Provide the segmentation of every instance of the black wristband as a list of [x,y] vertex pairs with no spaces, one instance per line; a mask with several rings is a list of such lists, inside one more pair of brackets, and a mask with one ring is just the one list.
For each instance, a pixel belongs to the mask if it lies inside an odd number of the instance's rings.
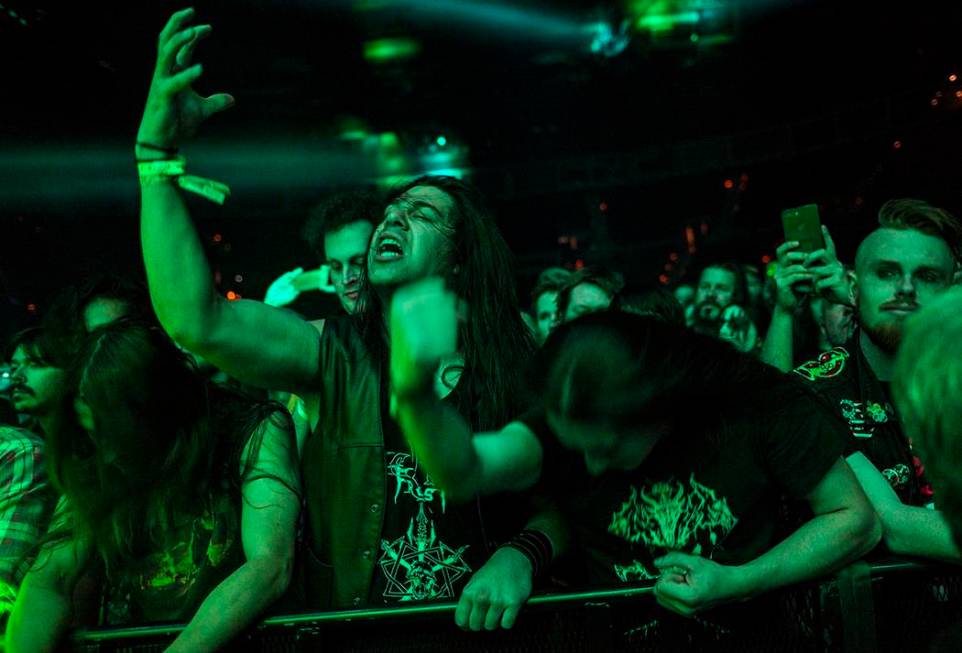
[[532,565],[533,577],[537,577],[552,561],[554,552],[550,539],[543,532],[533,529],[525,529],[503,545],[505,547],[511,547],[524,555]]
[[136,145],[143,148],[166,153],[166,154],[173,155],[177,154],[179,152],[179,148],[172,148],[164,147],[156,145],[142,141],[136,141]]

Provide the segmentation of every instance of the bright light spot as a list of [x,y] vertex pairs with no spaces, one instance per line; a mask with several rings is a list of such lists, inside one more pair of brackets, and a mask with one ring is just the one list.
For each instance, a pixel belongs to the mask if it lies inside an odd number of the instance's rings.
[[893,144],[893,148],[897,150],[902,148],[902,143],[900,140],[896,140]]
[[579,270],[583,269],[585,265],[583,260],[578,258],[575,262],[575,270]]
[[771,256],[770,256],[766,254],[761,257],[761,262],[766,265],[770,263],[771,261]]
[[443,147],[447,145],[447,138],[443,135],[439,135],[436,140],[436,142],[439,147]]
[[234,301],[240,298],[238,294],[233,291],[228,291],[226,294],[226,298],[230,301]]
[[218,233],[215,233],[212,238],[213,242],[218,243],[220,243],[223,239],[222,234]]
[[729,190],[733,188],[734,184],[733,180],[727,178],[724,182],[724,188]]
[[948,78],[950,82],[956,82],[958,78],[956,74],[952,73]]
[[364,59],[372,63],[383,63],[396,60],[409,59],[420,52],[420,44],[411,38],[384,38],[365,42],[363,46]]
[[32,303],[28,304],[27,303],[26,310],[31,313],[36,313],[37,309],[36,305]]
[[235,282],[240,283],[242,283],[244,279],[242,275],[238,274],[234,277]]
[[939,102],[938,98],[934,98],[930,101],[930,105],[934,107],[938,105],[940,103]]
[[664,274],[663,274],[659,276],[659,281],[662,285],[666,285],[669,283],[670,279],[668,275]]

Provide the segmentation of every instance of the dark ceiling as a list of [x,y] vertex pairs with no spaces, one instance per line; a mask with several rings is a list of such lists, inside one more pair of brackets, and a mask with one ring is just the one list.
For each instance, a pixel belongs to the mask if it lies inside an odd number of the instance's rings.
[[[607,255],[635,276],[658,275],[669,251],[683,246],[684,226],[707,227],[703,247],[753,257],[772,249],[779,207],[816,200],[840,232],[856,234],[888,193],[918,193],[957,209],[962,205],[957,169],[959,83],[948,78],[962,61],[961,3],[898,5],[823,1],[627,0],[480,1],[476,0],[197,1],[199,18],[214,25],[214,35],[197,51],[206,71],[198,90],[234,93],[238,106],[212,120],[185,151],[197,167],[232,184],[235,194],[226,208],[197,207],[202,230],[233,229],[235,266],[262,285],[307,252],[291,252],[305,207],[327,189],[427,170],[442,160],[469,173],[491,198],[527,281],[542,265]],[[21,303],[54,287],[84,257],[101,261],[118,247],[135,267],[136,186],[130,167],[131,146],[151,71],[156,34],[179,3],[102,1],[76,3],[0,0],[0,138],[0,206],[7,291]],[[627,46],[613,57],[589,51],[599,23],[626,27]],[[364,53],[378,42],[414,52],[397,60],[375,61]],[[666,14],[679,19],[671,31],[642,30],[640,20]],[[570,252],[557,238],[577,235],[592,247]],[[47,258],[46,274],[25,275],[23,264]],[[238,263],[245,239],[258,240]]]

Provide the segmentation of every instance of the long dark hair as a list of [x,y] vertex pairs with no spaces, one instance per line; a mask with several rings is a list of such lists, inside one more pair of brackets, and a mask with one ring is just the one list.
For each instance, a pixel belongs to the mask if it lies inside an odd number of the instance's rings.
[[601,421],[616,426],[630,426],[644,420],[695,416],[711,420],[723,408],[738,410],[742,406],[753,406],[763,397],[793,383],[778,371],[737,351],[728,344],[656,318],[612,311],[584,316],[561,326],[551,334],[533,365],[532,385],[542,396],[546,410],[575,421]]
[[[191,360],[159,329],[124,321],[91,332],[67,369],[63,424],[48,436],[48,467],[53,485],[69,500],[70,512],[65,526],[51,533],[50,540],[73,537],[90,544],[106,563],[107,571],[165,546],[165,537],[182,518],[201,515],[218,497],[229,495],[239,503],[242,479],[252,480],[252,466],[263,435],[259,426],[265,419],[288,420],[277,405],[254,402],[207,383],[197,372]],[[91,435],[79,425],[74,408],[77,399],[89,406],[94,421]],[[242,471],[240,461],[246,445],[250,454]]]
[[[481,195],[473,186],[453,177],[443,176],[422,176],[394,188],[387,197],[388,204],[396,201],[409,190],[418,186],[431,186],[444,192],[453,200],[452,223],[455,231],[452,244],[452,264],[446,276],[447,286],[468,304],[468,322],[461,328],[461,350],[465,359],[465,368],[462,380],[470,406],[462,406],[464,414],[472,415],[475,429],[488,430],[502,427],[523,408],[526,394],[522,371],[535,349],[533,338],[522,317],[517,297],[510,251],[488,211]],[[361,329],[370,347],[383,351],[384,335],[384,307],[366,277],[362,282],[360,309],[357,314]]]

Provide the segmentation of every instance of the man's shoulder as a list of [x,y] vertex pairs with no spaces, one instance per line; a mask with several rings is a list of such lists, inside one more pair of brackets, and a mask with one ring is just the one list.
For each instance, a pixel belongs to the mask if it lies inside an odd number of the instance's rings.
[[44,439],[28,429],[7,425],[0,425],[0,454],[7,453],[13,451],[30,451],[44,448]]
[[854,363],[850,348],[839,346],[823,352],[813,359],[804,363],[793,369],[793,374],[802,379],[820,386],[837,385],[844,382],[848,378],[851,367]]

